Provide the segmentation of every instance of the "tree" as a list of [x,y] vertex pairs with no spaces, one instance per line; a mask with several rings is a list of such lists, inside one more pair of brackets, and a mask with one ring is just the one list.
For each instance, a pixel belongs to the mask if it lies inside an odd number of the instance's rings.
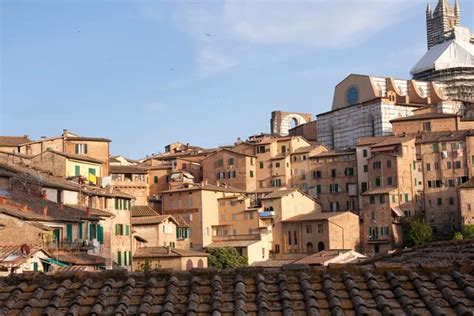
[[461,234],[463,235],[464,239],[473,238],[474,236],[474,225],[464,225],[463,230],[462,228]]
[[414,217],[406,221],[404,227],[404,235],[405,245],[409,247],[426,243],[432,241],[432,229],[428,224],[424,222],[422,218],[418,217]]
[[243,267],[248,265],[248,261],[247,257],[239,255],[236,249],[232,247],[220,247],[216,248],[207,248],[206,252],[210,255],[208,259],[208,265],[211,267],[219,268],[219,269]]

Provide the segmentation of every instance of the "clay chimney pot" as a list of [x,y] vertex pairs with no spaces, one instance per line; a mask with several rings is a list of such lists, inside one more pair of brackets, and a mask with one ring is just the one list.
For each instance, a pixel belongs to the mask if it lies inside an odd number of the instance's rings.
[[43,216],[46,217],[48,216],[48,206],[44,206],[43,211]]

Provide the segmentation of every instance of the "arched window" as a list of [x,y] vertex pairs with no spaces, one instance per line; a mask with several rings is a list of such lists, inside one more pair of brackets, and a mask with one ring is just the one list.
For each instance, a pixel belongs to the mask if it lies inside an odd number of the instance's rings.
[[309,241],[306,245],[306,252],[309,253],[313,253],[314,249],[313,248],[313,244],[310,242]]
[[193,263],[191,259],[188,259],[186,265],[186,270],[190,270],[193,269]]
[[205,267],[204,266],[203,260],[201,259],[199,259],[198,263],[198,267],[201,268]]
[[323,242],[319,242],[318,245],[318,252],[323,251],[325,248],[325,244]]
[[346,92],[346,101],[347,105],[353,105],[359,103],[359,92],[356,86],[352,86],[348,88]]

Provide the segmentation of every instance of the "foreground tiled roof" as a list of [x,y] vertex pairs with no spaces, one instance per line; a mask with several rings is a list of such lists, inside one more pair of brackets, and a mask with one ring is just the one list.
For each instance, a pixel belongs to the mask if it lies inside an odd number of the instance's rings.
[[133,256],[135,258],[156,258],[161,257],[159,258],[174,257],[207,257],[208,255],[207,253],[190,250],[173,248],[168,249],[167,247],[157,246],[159,247],[148,247],[138,248]]
[[467,130],[453,131],[428,132],[420,133],[416,135],[416,143],[421,144],[425,143],[442,142],[461,140],[465,139],[468,136],[474,136],[474,129]]
[[447,241],[435,242],[406,249],[390,254],[383,255],[372,258],[362,263],[364,265],[372,264],[370,265],[380,266],[398,264],[406,266],[414,266],[416,267],[427,264],[434,266],[439,265],[443,266],[450,265],[456,266],[469,265],[474,269],[474,238],[466,240],[458,241]]
[[340,268],[312,268],[276,269],[250,268],[235,270],[225,270],[199,269],[185,272],[157,271],[146,273],[105,272],[99,273],[58,273],[54,275],[18,275],[0,279],[0,303],[1,313],[6,315],[29,314],[70,315],[230,315],[402,315],[471,315],[474,308],[474,277],[471,270],[438,269],[406,270],[400,268],[390,269],[366,269],[344,266]]

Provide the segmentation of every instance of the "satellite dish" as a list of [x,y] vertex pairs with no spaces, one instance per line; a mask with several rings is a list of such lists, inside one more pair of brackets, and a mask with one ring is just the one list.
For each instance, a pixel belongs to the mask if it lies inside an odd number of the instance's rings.
[[27,244],[23,244],[20,248],[21,254],[24,256],[28,256],[30,252],[30,248]]

